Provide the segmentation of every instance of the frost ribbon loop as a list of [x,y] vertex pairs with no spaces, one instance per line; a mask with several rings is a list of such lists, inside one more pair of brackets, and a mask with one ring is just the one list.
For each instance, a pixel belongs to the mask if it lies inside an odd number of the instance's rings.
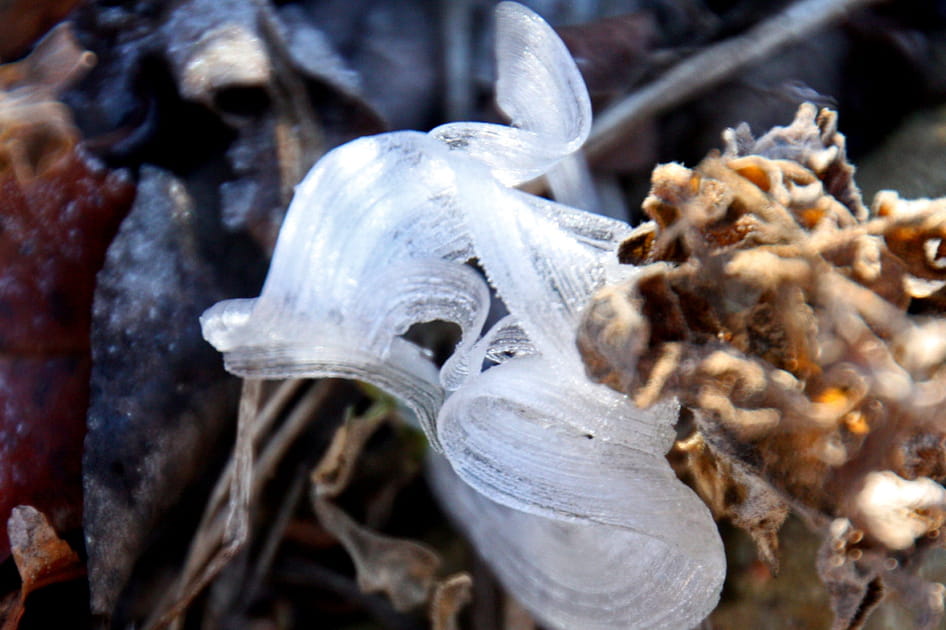
[[510,126],[475,122],[454,122],[437,127],[429,133],[454,150],[466,154],[489,168],[493,176],[505,185],[515,185],[545,174],[561,160],[580,148],[590,132],[592,116],[590,100],[582,78],[564,44],[542,18],[516,3],[504,2],[497,6],[496,44],[497,76],[495,95],[497,105],[511,120]]
[[[519,4],[504,2],[497,9],[497,100],[512,124],[450,123],[428,133],[395,132],[357,140],[328,153],[300,184],[280,234],[269,275],[259,299],[221,302],[201,317],[205,337],[224,354],[227,369],[243,377],[268,378],[338,376],[369,381],[402,398],[416,414],[433,446],[443,452],[461,482],[442,464],[432,464],[435,490],[505,583],[544,622],[554,628],[676,628],[694,625],[714,607],[725,571],[722,547],[708,510],[673,474],[663,455],[673,442],[674,403],[642,412],[625,397],[587,379],[574,339],[580,316],[592,294],[606,283],[621,280],[614,251],[631,230],[628,225],[532,196],[508,187],[548,172],[582,145],[590,130],[591,108],[581,76],[560,39],[543,20]],[[422,349],[402,337],[411,324],[433,320],[456,322],[462,330],[461,341],[439,373]],[[475,258],[510,314],[481,336],[491,298],[483,276],[465,263]]]
[[456,195],[456,170],[446,149],[428,136],[414,132],[399,132],[359,139],[328,153],[300,184],[281,231],[267,279],[259,299],[222,302],[206,312],[201,319],[206,339],[224,353],[228,370],[245,377],[270,378],[335,376],[361,379],[380,386],[405,400],[430,435],[443,396],[435,368],[420,348],[398,336],[413,323],[441,319],[461,324],[465,344],[472,343],[484,320],[489,298],[483,279],[462,263],[474,255]]
[[[481,494],[444,490],[458,484],[435,478],[437,493],[505,582],[545,623],[558,628],[678,628],[696,624],[714,607],[724,571],[722,547],[708,510],[687,487],[678,482],[663,455],[672,444],[675,404],[648,411],[637,409],[624,397],[588,381],[573,341],[580,314],[592,293],[613,273],[607,264],[627,226],[528,196],[490,183],[461,181],[460,190],[476,185],[478,196],[468,195],[484,208],[503,207],[503,214],[471,226],[474,245],[489,279],[511,313],[483,337],[486,348],[473,347],[484,356],[502,359],[501,364],[470,377],[444,404],[437,422],[440,444],[456,475]],[[631,592],[600,606],[584,606],[610,587]],[[607,574],[614,583],[604,588],[598,581],[606,566],[623,566],[621,571]],[[546,605],[553,591],[557,600],[583,602],[560,607]]]

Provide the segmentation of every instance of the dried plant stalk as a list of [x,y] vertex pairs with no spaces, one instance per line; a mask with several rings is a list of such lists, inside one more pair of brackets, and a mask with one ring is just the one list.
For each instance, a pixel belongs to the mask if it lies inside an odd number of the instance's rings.
[[682,62],[654,82],[631,94],[602,113],[598,119],[585,146],[585,150],[590,159],[594,160],[619,147],[642,122],[687,100],[771,55],[786,45],[796,42],[876,0],[800,0],[742,35],[717,44]]

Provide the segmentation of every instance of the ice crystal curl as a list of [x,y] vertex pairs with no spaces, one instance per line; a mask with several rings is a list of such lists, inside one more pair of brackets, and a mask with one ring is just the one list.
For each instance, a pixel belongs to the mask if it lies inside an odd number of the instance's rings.
[[[554,167],[580,148],[590,130],[591,110],[586,88],[564,45],[539,15],[508,1],[497,6],[497,102],[512,124],[446,123],[428,133],[400,131],[355,140],[322,157],[298,187],[278,240],[269,273],[259,298],[218,303],[201,317],[205,338],[224,354],[227,370],[247,378],[347,377],[370,382],[398,396],[413,410],[434,448],[446,456],[432,461],[434,490],[509,590],[546,624],[557,629],[683,628],[695,625],[715,606],[725,569],[722,545],[708,509],[674,475],[664,456],[673,441],[674,404],[645,411],[634,407],[625,396],[587,379],[574,340],[580,314],[594,290],[634,272],[617,266],[614,251],[631,230],[626,224],[523,193],[512,187],[542,174],[556,178]],[[402,336],[412,324],[436,319],[457,323],[462,339],[439,372],[423,351]],[[490,300],[488,285],[468,263],[474,257],[510,314],[482,333]]]

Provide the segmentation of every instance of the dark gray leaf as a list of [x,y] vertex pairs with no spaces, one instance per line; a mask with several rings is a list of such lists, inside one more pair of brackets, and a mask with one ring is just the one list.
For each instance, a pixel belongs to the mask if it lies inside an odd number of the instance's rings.
[[192,478],[208,464],[207,454],[228,418],[233,418],[238,389],[236,380],[226,375],[215,352],[201,337],[197,316],[211,304],[238,291],[216,279],[239,276],[236,269],[221,269],[222,261],[236,259],[220,255],[224,232],[216,222],[202,218],[182,182],[154,167],[143,167],[136,203],[109,249],[95,296],[92,339],[94,368],[84,464],[85,526],[93,613],[109,615],[155,527]]

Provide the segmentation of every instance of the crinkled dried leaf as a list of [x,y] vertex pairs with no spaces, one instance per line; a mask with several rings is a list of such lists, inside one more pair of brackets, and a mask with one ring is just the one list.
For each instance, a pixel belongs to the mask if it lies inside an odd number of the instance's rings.
[[0,618],[4,621],[3,630],[15,630],[25,610],[26,599],[30,593],[50,584],[72,580],[84,575],[85,569],[77,553],[59,537],[46,517],[32,506],[21,505],[13,508],[7,524],[12,555],[22,581],[18,598],[14,595],[0,606]]

